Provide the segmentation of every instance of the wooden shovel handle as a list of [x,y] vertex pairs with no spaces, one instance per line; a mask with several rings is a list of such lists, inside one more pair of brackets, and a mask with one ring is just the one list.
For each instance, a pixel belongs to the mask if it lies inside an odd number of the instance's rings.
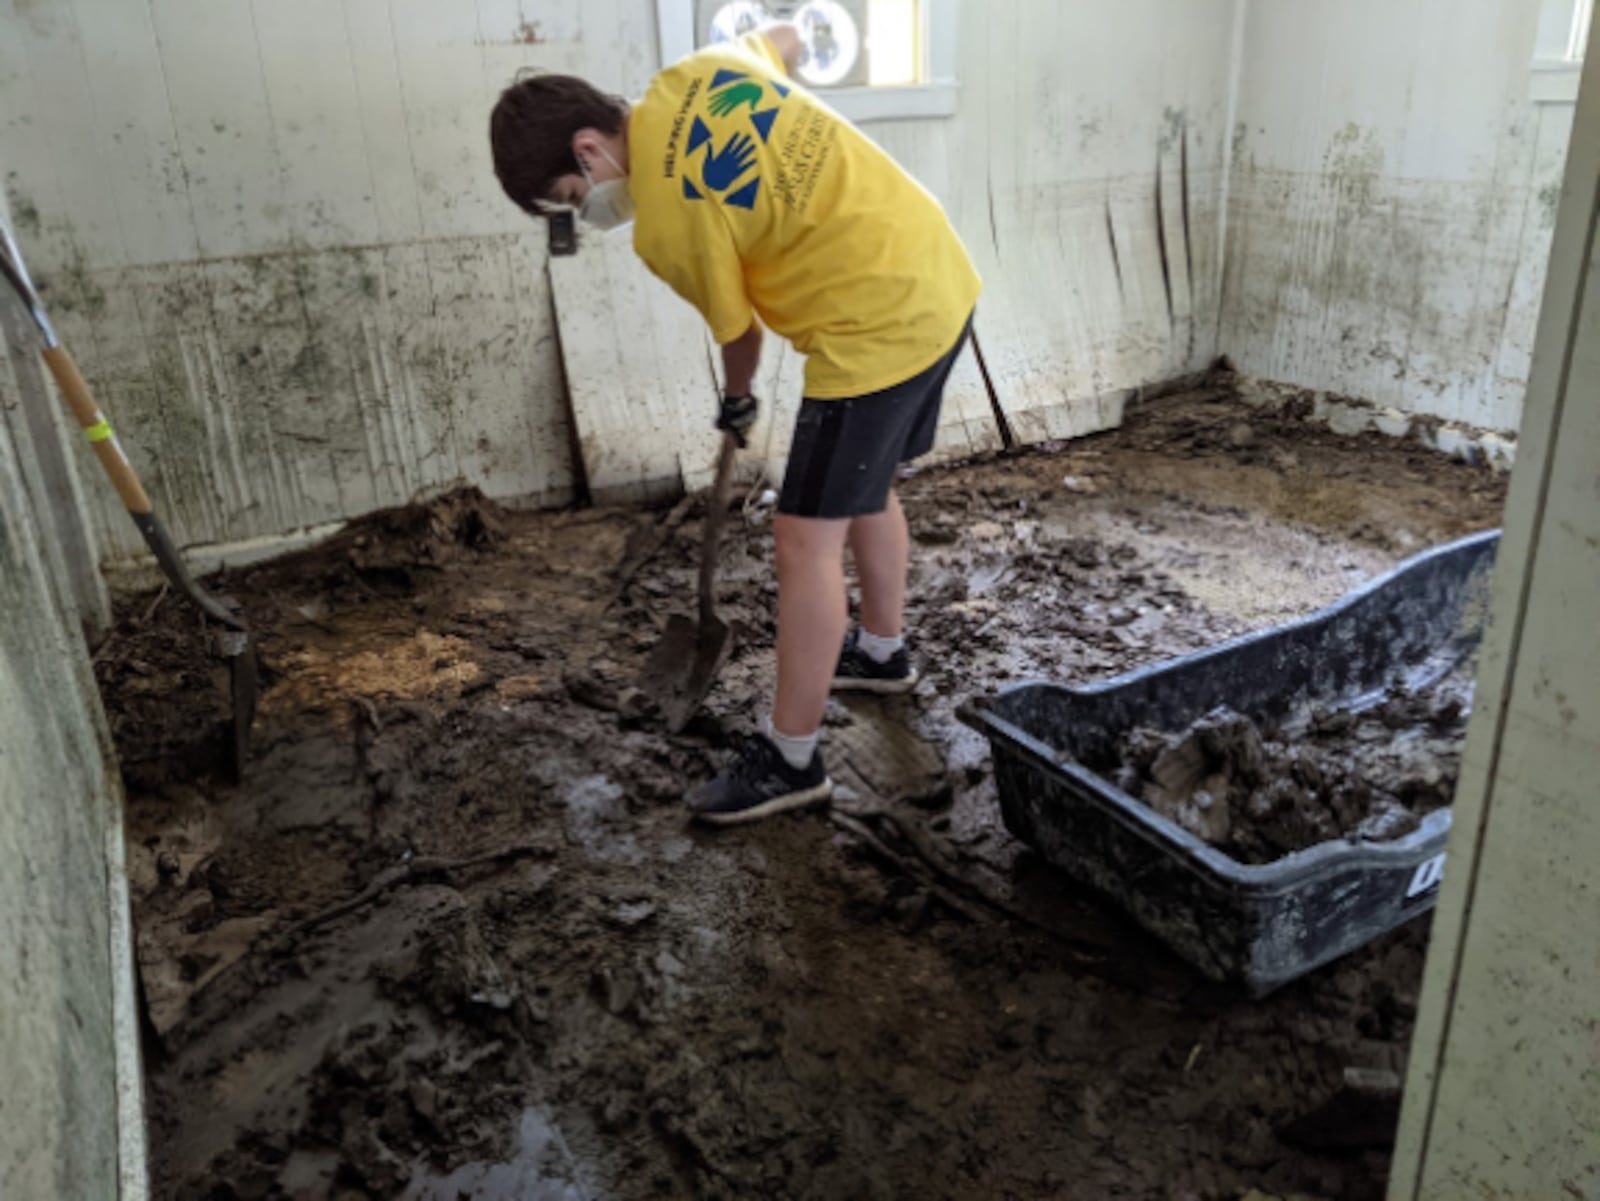
[[94,451],[128,511],[137,516],[149,515],[154,510],[149,497],[94,400],[85,381],[65,347],[57,346],[43,350],[42,354],[69,409],[89,440]]
[[[154,513],[152,503],[133,468],[124,455],[110,427],[94,400],[86,383],[67,350],[59,345],[43,349],[43,356],[69,410],[91,444],[104,469],[165,576],[205,614],[244,636],[231,642],[225,653],[233,659],[250,651],[247,626],[240,615],[195,583],[166,529]],[[240,714],[238,703],[241,693],[236,693],[236,722]]]

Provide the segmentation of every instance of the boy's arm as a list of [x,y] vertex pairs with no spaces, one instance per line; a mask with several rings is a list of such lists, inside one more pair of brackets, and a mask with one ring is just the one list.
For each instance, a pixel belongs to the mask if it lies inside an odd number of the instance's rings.
[[805,47],[798,26],[788,22],[781,22],[764,26],[761,31],[775,49],[782,60],[787,74],[792,77]]
[[763,338],[762,329],[759,321],[752,320],[748,330],[738,338],[721,346],[724,371],[724,394],[731,397],[742,397],[750,394],[754,376],[758,365]]
[[721,347],[724,372],[724,386],[716,424],[717,428],[731,433],[741,448],[747,445],[747,433],[758,417],[758,403],[751,393],[753,378],[758,365],[763,338],[762,328],[758,320],[754,319],[744,334]]

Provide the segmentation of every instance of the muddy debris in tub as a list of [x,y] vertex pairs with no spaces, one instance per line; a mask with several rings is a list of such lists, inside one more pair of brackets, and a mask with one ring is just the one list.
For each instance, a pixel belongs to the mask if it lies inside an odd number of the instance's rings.
[[1389,842],[1415,831],[1425,815],[1449,804],[1456,784],[1472,693],[1471,670],[1463,668],[1426,687],[1411,689],[1397,684],[1377,705],[1360,712],[1320,706],[1287,723],[1257,722],[1224,707],[1215,710],[1175,734],[1140,727],[1128,733],[1107,761],[1089,766],[1190,833],[1244,863],[1263,864],[1329,840]]

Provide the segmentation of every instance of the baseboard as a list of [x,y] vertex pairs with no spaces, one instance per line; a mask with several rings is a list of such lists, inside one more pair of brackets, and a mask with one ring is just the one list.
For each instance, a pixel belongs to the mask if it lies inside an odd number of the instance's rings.
[[[181,548],[184,561],[193,576],[204,577],[226,569],[238,569],[271,560],[319,545],[343,530],[349,521],[341,520],[276,534],[229,542],[193,545]],[[153,558],[146,553],[134,556],[110,560],[102,564],[101,570],[112,593],[140,592],[159,587],[165,580]],[[505,508],[520,511],[561,508],[572,502],[573,490],[568,488],[528,496],[490,498]],[[416,503],[422,503],[448,489],[440,489],[418,497]]]
[[[1375,431],[1397,438],[1408,438],[1448,456],[1471,463],[1485,463],[1499,471],[1509,471],[1514,462],[1517,441],[1515,432],[1490,430],[1429,415],[1408,412],[1361,399],[1238,374],[1230,382],[1235,392],[1248,404],[1280,410],[1293,405],[1306,419],[1322,424],[1334,432],[1346,436]],[[1219,384],[1224,377],[1213,376]]]
[[[346,523],[339,521],[273,535],[225,543],[204,544],[182,548],[184,563],[195,577],[203,577],[225,569],[238,569],[296,552],[319,544],[343,529]],[[160,586],[164,579],[152,556],[142,554],[135,557],[112,560],[102,564],[102,571],[112,592],[137,592]]]
[[[108,927],[112,973],[112,1017],[115,1046],[115,1062],[119,1201],[149,1201],[148,1146],[145,1121],[144,1082],[136,973],[135,932],[133,928],[121,789],[108,777],[105,852],[107,880]],[[107,768],[114,771],[114,761]]]

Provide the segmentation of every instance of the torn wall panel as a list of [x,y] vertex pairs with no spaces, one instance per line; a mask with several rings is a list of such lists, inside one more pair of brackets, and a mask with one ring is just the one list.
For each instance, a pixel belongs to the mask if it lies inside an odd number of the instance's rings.
[[710,363],[713,350],[700,317],[639,263],[625,234],[608,237],[590,234],[581,237],[577,255],[550,258],[549,268],[574,425],[588,491],[597,502],[638,501],[677,495],[684,485],[685,471],[715,457],[716,384]]

